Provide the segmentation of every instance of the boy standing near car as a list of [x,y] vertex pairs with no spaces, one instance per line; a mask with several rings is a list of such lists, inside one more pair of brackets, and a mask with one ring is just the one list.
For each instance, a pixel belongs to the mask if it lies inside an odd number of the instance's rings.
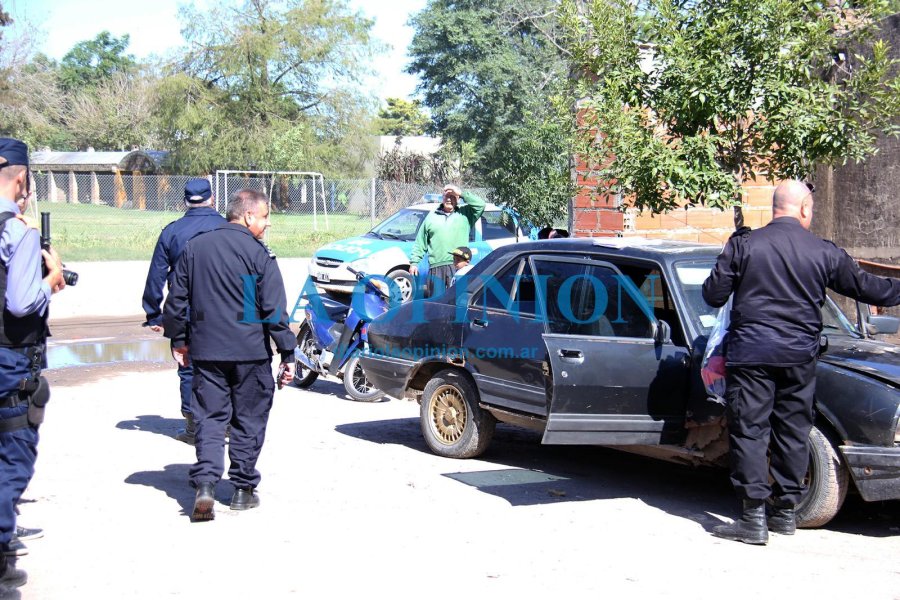
[[[452,281],[455,273],[452,251],[468,242],[471,229],[482,215],[486,204],[484,199],[471,192],[461,192],[460,187],[449,184],[444,186],[442,201],[435,211],[428,214],[418,231],[411,255],[410,273],[414,276],[419,276],[418,262],[427,255],[429,264],[425,290],[426,298],[446,289]],[[457,206],[461,196],[466,204],[461,207]]]
[[[789,535],[796,531],[795,507],[803,493],[809,457],[808,441],[813,422],[816,360],[820,349],[821,313],[826,288],[867,303],[888,306],[900,304],[900,280],[879,277],[863,272],[845,251],[809,232],[813,213],[813,188],[800,181],[784,181],[776,188],[773,199],[773,220],[760,230],[739,229],[727,242],[702,290],[704,300],[712,307],[722,307],[733,292],[734,297],[726,343],[726,392],[732,483],[742,502],[742,516],[732,524],[714,527],[713,536],[753,544],[767,544],[769,531]],[[767,521],[764,502],[772,498],[772,513]],[[771,457],[767,455],[772,438]]]
[[[143,306],[146,316],[146,321],[143,325],[157,332],[162,331],[162,313],[163,289],[166,284],[171,288],[175,268],[188,241],[198,234],[217,228],[225,223],[225,219],[212,207],[214,200],[209,181],[203,178],[195,178],[189,180],[185,186],[184,192],[185,214],[165,227],[159,236],[150,264],[143,295]],[[191,407],[193,366],[178,366],[178,373],[180,381],[181,412],[185,419],[185,428],[176,435],[176,439],[192,445],[195,440],[195,426]]]

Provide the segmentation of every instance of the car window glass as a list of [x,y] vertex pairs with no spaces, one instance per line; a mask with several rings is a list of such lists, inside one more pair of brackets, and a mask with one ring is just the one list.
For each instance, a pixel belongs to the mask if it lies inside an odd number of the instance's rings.
[[551,333],[578,335],[648,338],[652,335],[652,321],[648,314],[650,308],[640,295],[640,290],[611,267],[589,263],[563,262],[539,259],[534,261],[537,274],[545,283],[548,322]]
[[513,288],[519,269],[521,261],[517,260],[510,264],[496,275],[485,277],[484,284],[480,290],[473,296],[473,304],[488,309],[505,310],[509,301],[511,300]]
[[675,264],[675,271],[677,279],[677,285],[680,285],[690,318],[700,325],[701,334],[709,334],[717,320],[719,309],[711,307],[702,299],[702,284],[710,274],[715,261],[699,261],[697,262],[680,262]]
[[512,216],[502,210],[484,212],[482,218],[482,240],[486,240],[502,239],[516,236],[516,226]]
[[414,240],[420,225],[424,219],[427,211],[417,210],[403,210],[390,217],[375,227],[372,231],[385,239],[397,239],[407,241]]
[[677,310],[673,302],[666,282],[660,270],[657,266],[628,264],[611,261],[623,274],[629,278],[640,291],[641,296],[656,319],[664,321],[670,325],[672,342],[676,345],[682,346],[686,345],[686,340]]
[[532,317],[535,313],[536,299],[534,276],[527,261],[519,259],[513,262],[504,269],[497,275],[485,279],[485,284],[479,292],[475,294],[473,301],[474,305],[496,310],[505,310],[518,314],[524,314]]

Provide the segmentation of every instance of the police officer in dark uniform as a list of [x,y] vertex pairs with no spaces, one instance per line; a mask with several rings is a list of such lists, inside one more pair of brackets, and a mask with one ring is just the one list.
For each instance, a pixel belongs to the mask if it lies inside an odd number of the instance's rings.
[[[23,585],[27,578],[25,573],[8,564],[9,545],[16,531],[16,505],[32,477],[37,453],[38,427],[43,419],[43,407],[49,399],[49,386],[40,373],[45,364],[45,343],[49,333],[47,322],[50,296],[65,287],[61,263],[54,250],[41,250],[38,232],[19,219],[20,211],[17,201],[30,197],[30,178],[27,146],[21,141],[9,138],[0,138],[0,551],[0,597],[10,589]],[[42,263],[46,264],[47,274],[42,277]]]
[[198,235],[189,242],[179,263],[164,309],[165,335],[172,340],[176,356],[193,360],[197,461],[190,471],[191,484],[197,489],[191,520],[201,521],[214,519],[214,488],[224,472],[224,437],[226,426],[231,425],[229,478],[236,487],[231,503],[232,510],[244,510],[258,506],[259,498],[255,491],[260,479],[256,464],[263,442],[275,385],[271,370],[272,340],[281,356],[281,385],[290,381],[294,374],[293,356],[296,340],[289,327],[283,280],[274,256],[260,240],[269,226],[269,210],[266,195],[254,190],[244,189],[236,192],[229,201],[226,216],[228,223],[215,230]]
[[[733,484],[742,502],[742,516],[732,524],[714,527],[714,536],[754,544],[766,544],[769,531],[791,535],[796,529],[795,508],[804,490],[803,480],[808,468],[808,438],[813,422],[816,359],[820,348],[821,314],[826,288],[870,304],[886,306],[900,305],[900,280],[876,277],[861,270],[845,251],[809,232],[813,211],[812,189],[800,181],[784,181],[776,188],[773,199],[773,221],[755,232],[743,227],[728,240],[702,290],[706,303],[719,308],[734,293],[733,307],[726,343],[726,395]],[[772,513],[766,522],[765,501],[772,498]],[[770,462],[766,459],[772,437]]]
[[[188,181],[184,189],[185,215],[165,227],[159,237],[152,257],[143,295],[143,306],[146,316],[146,321],[143,325],[149,327],[154,331],[162,331],[162,312],[163,288],[167,282],[170,289],[175,268],[187,242],[197,234],[217,228],[227,222],[213,207],[213,197],[208,179],[196,178]],[[181,411],[186,420],[186,426],[176,437],[180,440],[190,444],[194,443],[195,426],[191,409],[191,386],[193,371],[192,366],[178,366],[178,374],[180,379]]]

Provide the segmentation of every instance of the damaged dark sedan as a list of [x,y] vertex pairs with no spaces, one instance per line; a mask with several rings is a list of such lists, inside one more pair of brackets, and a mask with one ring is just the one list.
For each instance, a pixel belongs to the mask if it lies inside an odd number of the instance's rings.
[[[394,397],[416,397],[421,405],[421,430],[430,449],[441,456],[460,458],[476,457],[488,449],[497,421],[540,430],[543,444],[603,445],[692,465],[728,466],[728,445],[723,405],[708,396],[700,376],[700,363],[718,312],[704,303],[699,289],[712,267],[720,247],[679,242],[614,239],[558,239],[497,249],[441,296],[399,306],[372,322],[368,330],[370,349],[361,362],[372,383]],[[900,347],[866,339],[829,299],[823,309],[827,346],[818,363],[815,427],[811,430],[808,490],[797,510],[799,525],[809,527],[822,526],[835,516],[852,486],[865,501],[900,499]]]

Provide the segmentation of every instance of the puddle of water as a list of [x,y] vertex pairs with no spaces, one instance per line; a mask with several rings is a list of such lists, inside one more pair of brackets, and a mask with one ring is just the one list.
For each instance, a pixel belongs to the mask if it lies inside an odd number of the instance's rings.
[[168,362],[173,361],[168,340],[164,339],[133,342],[111,343],[72,343],[57,345],[49,345],[47,351],[48,369],[108,363],[133,362]]

